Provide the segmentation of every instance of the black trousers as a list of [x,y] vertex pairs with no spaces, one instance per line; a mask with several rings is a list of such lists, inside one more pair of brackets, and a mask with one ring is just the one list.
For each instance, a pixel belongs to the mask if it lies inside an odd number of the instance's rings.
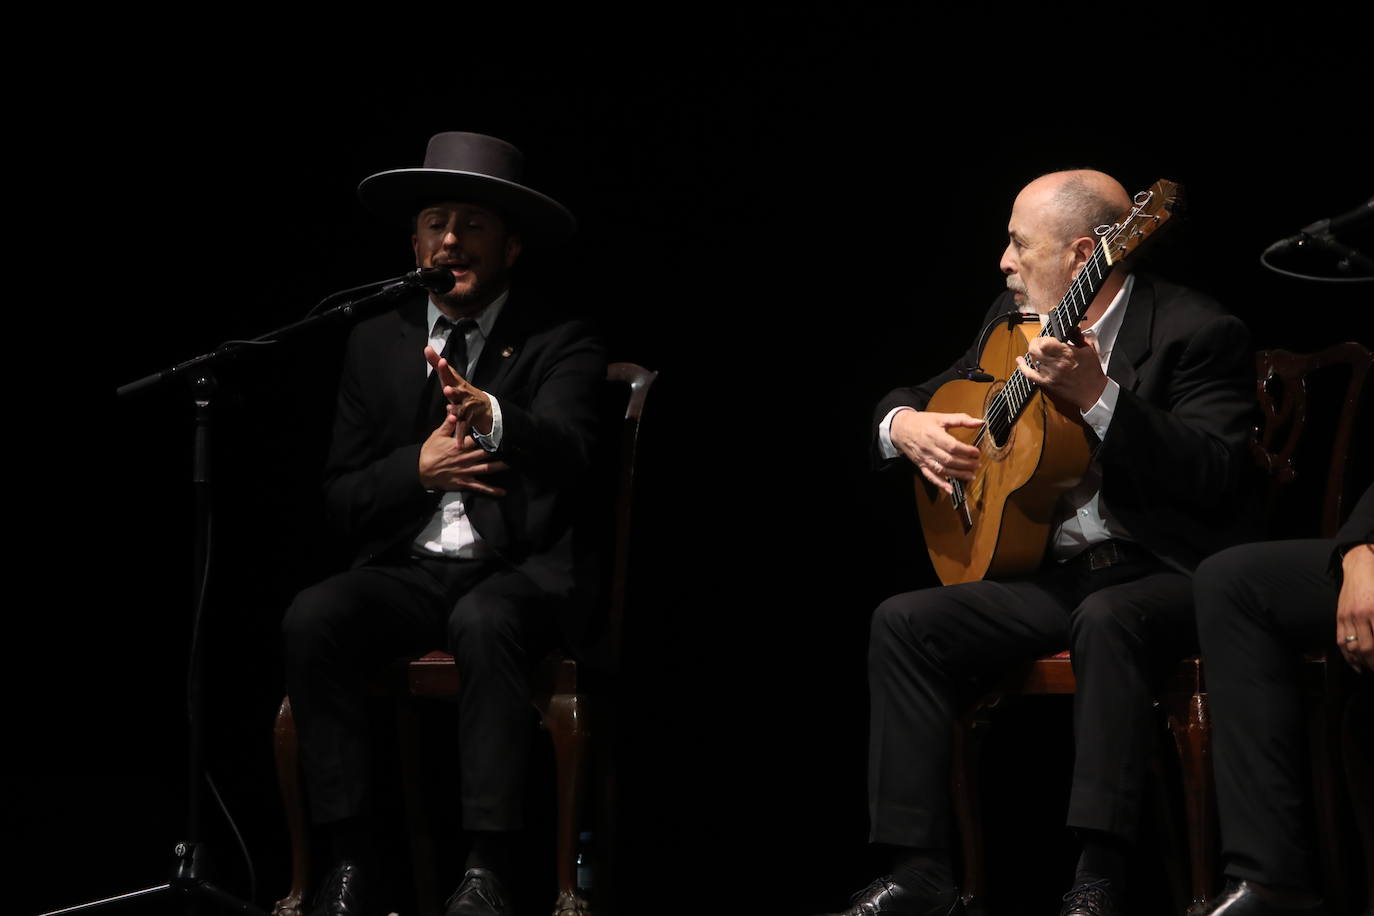
[[950,741],[959,704],[980,681],[1024,659],[1070,647],[1078,686],[1074,698],[1075,762],[1067,824],[1135,839],[1150,745],[1159,735],[1151,702],[1156,676],[1195,646],[1190,578],[1136,549],[1127,561],[1096,571],[1077,559],[1019,581],[966,583],[896,595],[879,606],[872,619],[869,651],[870,711],[869,791],[871,841],[909,847],[949,849],[951,838],[949,787]]
[[1323,648],[1334,642],[1337,589],[1327,569],[1335,544],[1327,539],[1247,544],[1218,553],[1199,566],[1195,581],[1199,638],[1204,659],[1212,719],[1212,754],[1226,874],[1231,877],[1294,887],[1313,888],[1311,815],[1307,800],[1306,735],[1297,668],[1303,648]]
[[469,830],[507,830],[522,827],[524,774],[533,732],[530,672],[557,640],[557,624],[551,599],[517,570],[483,561],[423,558],[357,568],[330,578],[298,594],[283,620],[287,689],[295,716],[312,820],[324,824],[367,813],[370,793],[371,748],[369,704],[362,688],[366,678],[399,656],[444,648],[455,656],[463,682],[458,708],[460,800],[464,827]]

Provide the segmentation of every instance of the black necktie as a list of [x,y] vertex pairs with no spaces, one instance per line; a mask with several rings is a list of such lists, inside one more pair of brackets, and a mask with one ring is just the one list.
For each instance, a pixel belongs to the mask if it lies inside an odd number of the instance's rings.
[[440,314],[436,322],[436,327],[449,327],[449,334],[441,354],[458,375],[466,378],[468,361],[466,335],[468,331],[477,326],[477,322],[472,318],[452,319]]
[[[472,318],[453,319],[441,314],[436,321],[436,328],[449,327],[449,334],[440,355],[458,375],[466,378],[468,364],[466,333],[478,324]],[[431,371],[425,404],[421,412],[422,421],[421,437],[426,437],[443,422],[447,403],[436,371]]]

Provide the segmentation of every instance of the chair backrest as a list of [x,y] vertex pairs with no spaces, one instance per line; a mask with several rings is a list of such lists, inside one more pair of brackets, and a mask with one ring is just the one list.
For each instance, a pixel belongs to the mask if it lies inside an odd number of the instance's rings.
[[1374,457],[1368,444],[1374,419],[1370,417],[1365,388],[1374,356],[1360,343],[1345,342],[1315,353],[1300,354],[1278,349],[1257,352],[1257,394],[1263,416],[1252,443],[1254,457],[1265,477],[1267,538],[1333,536],[1370,478],[1370,462]]
[[629,362],[615,362],[608,366],[607,378],[612,410],[618,418],[619,434],[618,452],[610,462],[614,472],[614,515],[610,522],[613,530],[608,567],[609,577],[606,596],[607,616],[606,648],[609,663],[618,667],[629,576],[629,567],[632,536],[632,521],[640,429],[649,390],[658,373]]

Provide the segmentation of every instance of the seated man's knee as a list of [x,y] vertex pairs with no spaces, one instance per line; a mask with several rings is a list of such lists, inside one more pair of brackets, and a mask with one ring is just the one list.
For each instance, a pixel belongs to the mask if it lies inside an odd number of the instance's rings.
[[287,610],[282,621],[282,633],[288,659],[308,654],[327,641],[332,628],[331,621],[333,607],[325,591],[319,584],[304,590],[297,595]]
[[354,587],[342,576],[337,576],[300,591],[288,608],[282,620],[282,630],[287,664],[310,664],[328,659],[353,657],[367,652],[370,630],[367,624],[375,609],[369,607],[365,593]]
[[1124,636],[1138,635],[1142,625],[1138,611],[1121,601],[1114,601],[1099,592],[1087,596],[1075,611],[1072,618],[1071,633],[1074,646],[1104,638],[1115,639]]
[[884,662],[894,654],[907,655],[913,652],[921,652],[928,641],[934,623],[940,612],[939,603],[931,591],[898,594],[887,599],[875,609],[870,622],[869,659],[871,664]]
[[909,609],[904,595],[897,595],[884,600],[875,610],[870,621],[870,647],[887,644],[904,638],[909,629]]
[[504,596],[483,593],[479,590],[467,594],[456,603],[448,619],[447,634],[450,652],[459,657],[496,651],[507,651],[521,644],[520,609],[515,602]]
[[1286,558],[1278,544],[1243,544],[1223,550],[1203,560],[1194,573],[1195,608],[1199,637],[1205,642],[1218,635],[1227,633],[1257,615],[1264,603],[1264,585],[1268,572],[1276,565],[1282,565]]

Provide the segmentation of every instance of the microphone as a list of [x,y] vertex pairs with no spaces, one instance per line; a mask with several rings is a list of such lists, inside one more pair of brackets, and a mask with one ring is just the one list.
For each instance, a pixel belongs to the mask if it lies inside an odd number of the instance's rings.
[[[996,317],[983,329],[975,346],[975,352],[980,356],[990,335],[999,322],[1006,321],[1008,330],[1016,324],[1039,320],[1039,315],[1033,312],[1023,312],[1013,309]],[[974,382],[987,383],[994,381],[994,377],[983,370],[981,366],[958,366],[961,377]]]
[[1374,196],[1346,213],[1316,221],[1302,228],[1298,234],[1276,241],[1264,250],[1266,255],[1289,250],[1309,241],[1328,238],[1348,225],[1374,215]]
[[440,267],[418,268],[404,275],[396,281],[387,281],[388,283],[397,282],[410,286],[419,286],[433,293],[442,294],[451,290],[455,285],[456,281],[449,269]]

